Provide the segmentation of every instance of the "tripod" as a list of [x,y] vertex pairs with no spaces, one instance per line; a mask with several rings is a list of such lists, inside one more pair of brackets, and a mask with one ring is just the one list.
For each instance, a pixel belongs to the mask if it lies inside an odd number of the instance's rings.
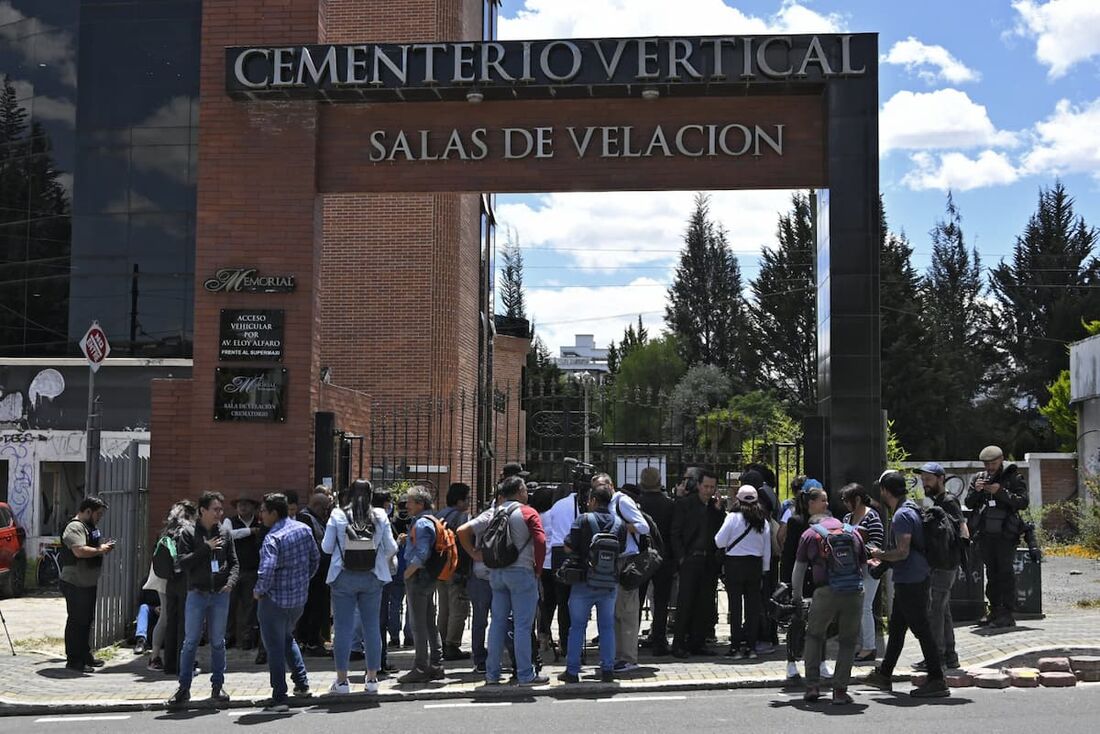
[[16,654],[10,633],[6,621],[3,614],[2,609],[0,609],[0,622],[3,626],[7,637],[12,654],[12,656],[16,656]]

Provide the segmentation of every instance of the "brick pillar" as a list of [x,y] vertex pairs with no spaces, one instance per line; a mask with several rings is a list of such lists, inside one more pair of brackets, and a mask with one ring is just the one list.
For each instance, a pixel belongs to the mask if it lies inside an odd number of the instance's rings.
[[[312,479],[314,413],[318,399],[320,310],[318,282],[321,246],[319,204],[316,188],[317,108],[314,102],[246,103],[231,100],[225,93],[225,46],[235,45],[319,42],[323,33],[323,9],[317,0],[207,0],[203,3],[195,270],[196,274],[192,416],[192,492],[208,489],[249,489],[257,493],[287,488],[308,489]],[[288,387],[285,423],[216,422],[212,419],[220,308],[276,308],[285,309],[285,359]],[[297,290],[290,294],[210,293],[202,285],[219,267],[254,267],[267,274],[294,274]]]

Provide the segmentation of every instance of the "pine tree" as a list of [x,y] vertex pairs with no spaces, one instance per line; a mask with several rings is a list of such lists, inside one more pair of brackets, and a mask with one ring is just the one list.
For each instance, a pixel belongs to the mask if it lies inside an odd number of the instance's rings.
[[1014,381],[1019,397],[1026,401],[1025,418],[1034,417],[1034,411],[1048,399],[1047,385],[1053,383],[1067,363],[1065,344],[1087,336],[1082,322],[1096,317],[1100,310],[1097,288],[1100,284],[1100,264],[1092,253],[1100,233],[1074,213],[1074,201],[1060,181],[1053,188],[1040,190],[1037,209],[1016,241],[1011,262],[1001,262],[991,272],[990,283],[996,302],[997,346],[1002,358],[997,360],[1000,379]]
[[607,360],[609,373],[612,377],[617,374],[621,363],[620,351],[613,340],[608,347],[608,355]]
[[631,323],[624,331],[623,338],[618,348],[618,359],[620,363],[628,357],[635,351],[648,343],[648,330],[644,327],[641,315],[638,315],[638,327],[636,331]]
[[669,303],[666,309],[666,322],[677,339],[683,361],[689,365],[712,364],[718,366],[739,386],[746,382],[748,319],[738,262],[729,247],[725,231],[711,221],[709,214],[709,197],[699,193],[684,236],[685,245],[669,295]]
[[973,403],[980,392],[993,355],[988,335],[990,327],[990,310],[984,299],[985,289],[980,257],[976,249],[967,249],[959,210],[949,192],[944,216],[931,230],[932,256],[930,267],[921,283],[924,320],[929,334],[939,387],[929,398],[937,404],[938,420],[926,427],[933,446],[932,456],[964,456],[976,453],[975,442],[982,443],[973,430]]
[[930,342],[922,318],[923,308],[919,277],[911,262],[913,250],[905,235],[890,233],[880,196],[880,254],[881,382],[882,400],[900,443],[916,456],[932,455],[929,428],[938,418],[938,411],[928,396],[936,394],[936,364],[930,357]]
[[816,294],[813,267],[815,248],[812,213],[808,196],[796,193],[792,198],[792,210],[780,217],[777,229],[777,247],[762,250],[760,273],[751,284],[753,302],[750,306],[754,350],[761,369],[760,386],[775,390],[779,398],[787,404],[797,417],[815,413],[817,369],[815,304]]
[[505,245],[502,252],[503,266],[501,273],[501,302],[506,316],[513,318],[526,319],[525,295],[523,283],[524,273],[524,262],[518,235],[514,228],[508,228]]

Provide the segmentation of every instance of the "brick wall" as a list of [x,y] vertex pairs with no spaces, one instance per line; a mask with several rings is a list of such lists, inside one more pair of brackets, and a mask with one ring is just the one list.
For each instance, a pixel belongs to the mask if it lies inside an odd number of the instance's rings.
[[497,473],[503,464],[512,461],[525,462],[525,438],[526,414],[522,407],[523,372],[531,342],[527,339],[497,335],[494,339],[494,382],[506,395],[506,411],[494,413],[494,448]]
[[1058,502],[1071,498],[1077,487],[1077,467],[1075,458],[1055,458],[1053,459],[1042,459],[1042,499],[1044,505]]
[[150,382],[152,413],[150,428],[150,452],[148,509],[150,541],[155,535],[172,504],[182,498],[192,498],[198,494],[191,486],[192,455],[191,406],[193,384],[191,379],[155,379]]

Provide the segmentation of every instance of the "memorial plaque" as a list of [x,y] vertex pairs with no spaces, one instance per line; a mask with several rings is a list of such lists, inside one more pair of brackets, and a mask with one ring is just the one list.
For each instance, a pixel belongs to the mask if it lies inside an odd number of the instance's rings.
[[280,309],[222,309],[220,322],[219,361],[259,361],[276,362],[283,360],[284,328],[284,311]]
[[214,421],[286,422],[286,368],[248,368],[218,367],[216,371],[215,382]]

